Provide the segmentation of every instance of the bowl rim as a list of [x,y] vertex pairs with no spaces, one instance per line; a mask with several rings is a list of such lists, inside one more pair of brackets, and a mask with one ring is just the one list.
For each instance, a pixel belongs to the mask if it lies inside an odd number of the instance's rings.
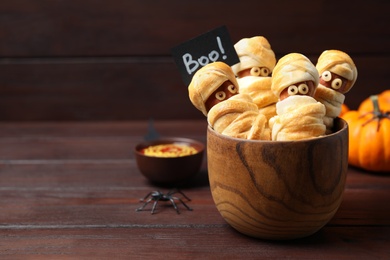
[[296,143],[300,143],[311,142],[323,139],[332,137],[340,134],[346,131],[348,135],[348,125],[347,121],[342,118],[338,117],[337,116],[334,120],[335,124],[333,125],[339,125],[341,128],[337,131],[322,136],[304,139],[298,140],[285,141],[261,140],[256,140],[248,139],[233,137],[221,134],[216,131],[209,125],[208,124],[207,131],[209,132],[219,137],[219,138],[226,139],[234,141],[242,141],[254,143],[273,144],[280,143],[278,144]]
[[[144,141],[137,144],[134,149],[134,152],[140,156],[151,158],[170,159],[174,159],[188,157],[197,155],[202,153],[205,149],[205,144],[197,140],[189,138],[181,137],[161,137],[153,140],[145,141]],[[160,144],[185,144],[195,148],[198,152],[193,154],[188,155],[173,157],[164,157],[152,156],[146,155],[140,151],[140,150],[153,145],[157,145]]]

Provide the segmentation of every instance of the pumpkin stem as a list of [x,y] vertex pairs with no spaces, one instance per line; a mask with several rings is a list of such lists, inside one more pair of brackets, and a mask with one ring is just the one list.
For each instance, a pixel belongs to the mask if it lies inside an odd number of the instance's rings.
[[371,95],[370,98],[373,104],[373,111],[371,112],[365,113],[365,114],[360,117],[362,117],[368,114],[373,114],[373,117],[365,122],[362,126],[364,126],[372,121],[376,120],[378,121],[377,130],[378,132],[380,128],[380,121],[385,118],[390,119],[390,111],[385,112],[381,111],[379,106],[378,95]]

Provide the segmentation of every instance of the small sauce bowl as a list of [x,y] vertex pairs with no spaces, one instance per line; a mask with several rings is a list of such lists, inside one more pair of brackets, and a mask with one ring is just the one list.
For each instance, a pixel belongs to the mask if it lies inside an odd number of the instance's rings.
[[[163,185],[178,184],[184,182],[195,176],[199,171],[203,161],[205,146],[203,143],[192,139],[175,137],[169,138],[161,138],[156,140],[143,142],[137,145],[134,150],[137,165],[142,174],[150,181],[157,184],[165,184]],[[175,157],[163,157],[144,155],[143,150],[151,146],[161,145],[172,144],[189,146],[195,148],[197,152],[193,154]]]

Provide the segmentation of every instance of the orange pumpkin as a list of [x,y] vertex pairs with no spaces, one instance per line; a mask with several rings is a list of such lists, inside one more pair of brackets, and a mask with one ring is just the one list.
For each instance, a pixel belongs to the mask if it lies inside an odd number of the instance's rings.
[[[383,112],[390,111],[390,90],[387,90],[378,95],[378,101],[380,106],[380,110],[385,111]],[[372,98],[367,98],[361,103],[358,109],[358,111],[362,113],[371,112],[374,110],[373,103],[371,99]]]
[[358,167],[371,171],[380,172],[386,172],[390,173],[390,89],[378,95],[373,96],[363,101],[360,105],[357,111],[353,110],[350,111],[341,116],[349,124],[349,164]]

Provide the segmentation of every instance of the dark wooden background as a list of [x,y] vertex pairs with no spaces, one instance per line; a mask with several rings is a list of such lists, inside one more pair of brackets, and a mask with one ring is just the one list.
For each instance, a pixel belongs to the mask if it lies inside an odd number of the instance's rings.
[[354,109],[367,96],[390,88],[389,66],[390,62],[390,1],[331,1],[239,1],[219,0],[213,1],[149,0],[112,0],[108,1],[76,0],[15,0],[0,2],[0,121],[73,120],[141,120],[150,118],[161,119],[200,119],[204,116],[193,107],[188,98],[187,91],[170,53],[171,48],[203,33],[225,24],[234,43],[242,38],[262,35],[268,38],[278,58],[290,52],[302,52],[315,63],[320,53],[326,49],[338,49],[349,53],[357,65],[359,72],[357,83],[346,97],[346,104]]

